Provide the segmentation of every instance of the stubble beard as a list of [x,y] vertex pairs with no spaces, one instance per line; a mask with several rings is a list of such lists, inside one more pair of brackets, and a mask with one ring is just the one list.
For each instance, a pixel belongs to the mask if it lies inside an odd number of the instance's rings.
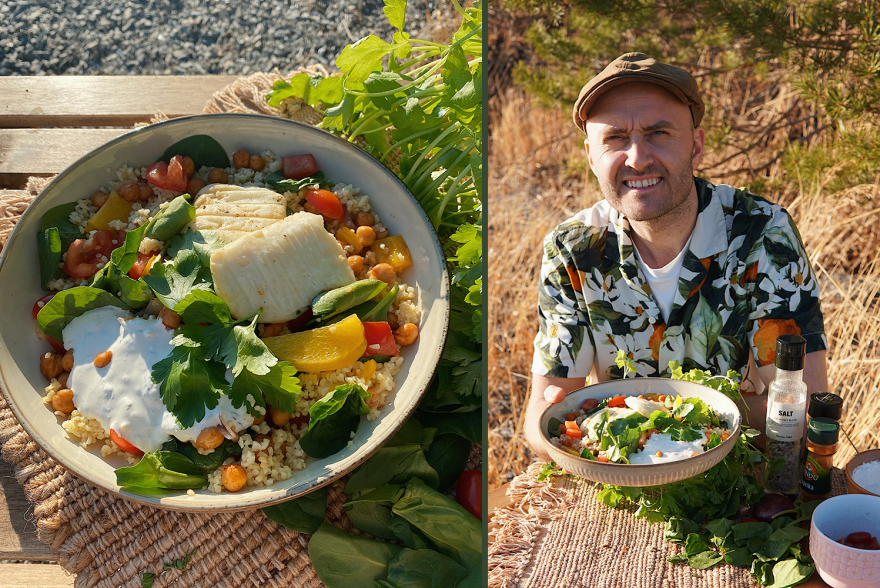
[[629,173],[625,176],[622,169],[612,183],[600,180],[600,188],[604,197],[615,210],[630,221],[641,222],[652,222],[667,216],[674,216],[678,208],[686,201],[694,186],[692,160],[689,158],[670,173],[664,166],[655,163],[640,173],[637,177],[653,175],[663,177],[660,187],[651,194],[641,197],[629,194],[631,190],[623,183],[623,179],[632,179],[635,174]]

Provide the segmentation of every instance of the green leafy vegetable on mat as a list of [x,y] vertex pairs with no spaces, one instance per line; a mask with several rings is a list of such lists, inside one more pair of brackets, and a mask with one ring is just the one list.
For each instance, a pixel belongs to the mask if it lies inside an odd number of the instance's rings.
[[366,401],[371,395],[356,384],[336,385],[334,391],[315,402],[309,410],[310,417],[308,430],[300,439],[300,446],[307,455],[320,459],[334,454],[345,448],[358,428],[361,415],[370,414]]
[[328,488],[324,486],[301,497],[263,508],[262,512],[270,519],[287,528],[298,532],[312,534],[316,532],[323,522],[327,508]]
[[230,159],[225,150],[216,140],[207,135],[193,135],[177,142],[170,146],[157,161],[169,163],[172,157],[177,155],[190,157],[193,161],[196,172],[203,166],[224,168],[229,167]]
[[[183,558],[176,559],[171,563],[164,564],[159,574],[160,575],[166,571],[173,569],[181,570],[185,569],[191,559],[197,552],[198,548],[196,547]],[[146,572],[142,575],[141,582],[142,588],[152,588],[154,582],[157,574],[150,572]]]
[[72,320],[91,310],[107,306],[114,306],[126,310],[132,310],[131,307],[115,296],[103,290],[86,286],[79,286],[58,292],[50,301],[46,303],[38,313],[37,320],[40,329],[46,334],[60,341],[63,339],[62,331]]

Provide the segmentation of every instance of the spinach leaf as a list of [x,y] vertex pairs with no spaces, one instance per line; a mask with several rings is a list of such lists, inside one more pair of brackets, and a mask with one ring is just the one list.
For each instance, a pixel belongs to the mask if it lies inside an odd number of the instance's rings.
[[416,418],[411,418],[401,428],[396,435],[359,468],[355,472],[347,482],[344,492],[348,494],[354,494],[378,488],[390,483],[402,484],[414,477],[420,478],[432,487],[437,487],[439,483],[438,474],[426,459],[425,452],[432,444],[435,430],[423,427]]
[[770,523],[758,522],[746,522],[733,525],[732,528],[736,543],[742,545],[749,540],[754,538],[761,539],[767,539],[773,531]]
[[134,310],[139,310],[145,307],[153,298],[153,291],[142,279],[134,280],[125,274],[121,274],[116,279],[116,285],[120,299]]
[[38,248],[40,263],[40,274],[41,288],[46,291],[49,291],[47,287],[48,282],[54,279],[60,270],[59,266],[63,252],[61,238],[57,227],[51,227],[37,234],[38,240]]
[[705,551],[709,550],[709,545],[696,533],[690,533],[686,539],[684,548],[685,550],[685,554],[689,557],[696,555]]
[[383,282],[372,279],[368,279],[355,282],[351,284],[320,293],[312,301],[312,311],[315,317],[323,319],[328,318],[355,307],[370,300],[381,292],[387,285]]
[[424,456],[427,462],[438,474],[438,482],[437,489],[442,492],[446,492],[456,481],[464,470],[471,448],[471,441],[455,434],[447,434],[438,436],[435,432],[434,439]]
[[[391,508],[403,494],[403,486],[390,484],[366,494],[349,500],[344,505],[345,511],[354,526],[359,530],[386,540],[396,540],[399,538],[391,528],[393,519],[398,516],[392,513]],[[403,521],[404,525],[408,526],[407,522]]]
[[429,487],[417,477],[407,482],[404,494],[391,510],[403,518],[411,525],[416,528],[443,554],[448,556],[467,569],[469,575],[457,586],[461,588],[482,587],[482,552],[483,536],[480,522],[454,501]]
[[770,559],[778,559],[782,558],[792,544],[796,543],[808,535],[809,531],[796,526],[788,526],[775,530],[768,538],[759,554]]
[[70,222],[69,217],[75,210],[77,205],[76,201],[54,207],[45,213],[41,220],[41,230],[44,232],[51,228],[57,228],[61,242],[61,247],[62,251],[66,251],[74,240],[85,238],[85,234],[78,225]]
[[127,233],[124,242],[111,252],[110,261],[118,268],[121,273],[127,273],[137,260],[138,252],[144,233],[146,229],[146,225],[142,225],[136,229]]
[[225,245],[225,241],[220,238],[218,231],[204,230],[196,231],[188,230],[181,235],[177,235],[168,241],[166,253],[170,258],[174,259],[181,250],[193,250],[197,254],[202,265],[209,268],[211,253],[221,248]]
[[664,537],[666,541],[684,545],[687,537],[692,533],[696,533],[699,529],[699,525],[695,522],[689,519],[673,517],[667,521]]
[[386,580],[378,580],[376,585],[384,588],[448,588],[456,586],[467,575],[467,570],[450,558],[430,549],[403,549],[388,565],[388,576]]
[[354,309],[359,318],[363,321],[369,322],[374,321],[383,321],[387,320],[387,314],[397,296],[399,289],[399,284],[395,283],[391,290],[378,302],[366,302]]
[[207,485],[208,481],[201,471],[191,460],[179,453],[158,450],[153,452],[145,453],[140,462],[133,466],[119,468],[115,470],[117,484],[124,489],[134,492],[138,492],[161,489],[181,489],[198,488]]
[[193,135],[177,142],[170,146],[157,161],[169,163],[172,157],[176,155],[187,156],[192,158],[196,172],[203,166],[224,168],[229,167],[230,160],[225,150],[215,139],[207,135]]
[[226,458],[241,454],[242,450],[239,444],[228,439],[224,439],[222,443],[210,453],[201,455],[191,442],[182,442],[173,438],[162,445],[162,449],[166,451],[173,451],[182,454],[189,459],[199,468],[204,472],[207,473],[222,465]]
[[463,413],[436,413],[420,412],[417,419],[425,428],[436,428],[435,437],[447,434],[455,434],[465,438],[472,443],[482,443],[482,415],[480,411],[474,411]]
[[796,559],[786,559],[773,565],[772,572],[773,583],[768,584],[768,588],[788,588],[796,585],[802,582],[811,576],[816,567],[812,564],[802,564]]
[[60,341],[63,339],[62,331],[72,320],[90,310],[107,306],[114,306],[126,310],[133,310],[130,306],[106,291],[86,286],[80,286],[58,292],[39,312],[37,318],[38,325],[44,333]]
[[689,566],[696,569],[708,569],[722,562],[724,558],[722,554],[707,550],[689,557],[687,561]]
[[388,565],[402,551],[401,547],[361,537],[352,536],[325,522],[319,528],[311,538],[308,545],[308,552],[310,560],[322,582],[330,588],[361,588],[372,585],[377,580],[383,580],[387,577]]
[[225,377],[226,367],[222,364],[207,360],[200,354],[198,348],[182,347],[175,347],[169,356],[154,364],[151,375],[152,381],[160,386],[160,395],[166,407],[176,417],[181,428],[189,428],[205,417],[205,408],[211,409],[216,408],[220,394],[228,394],[230,389]]
[[562,433],[562,429],[563,423],[558,419],[554,417],[550,417],[548,424],[548,432],[549,436],[554,437],[560,437]]
[[298,180],[292,179],[285,179],[282,171],[276,171],[267,176],[266,181],[273,190],[282,194],[289,192],[295,193],[311,185],[329,185],[322,171],[319,171],[312,175]]
[[150,238],[163,241],[167,241],[182,231],[194,218],[196,209],[188,202],[192,197],[188,194],[183,194],[172,200],[166,208],[157,213],[149,223],[149,227],[146,232],[146,236]]
[[262,508],[263,513],[270,519],[287,528],[298,532],[312,534],[316,532],[323,522],[327,507],[328,487],[324,486],[301,497],[274,505]]
[[737,548],[724,553],[724,560],[731,565],[745,567],[750,567],[755,559],[753,554],[745,547],[737,547]]
[[369,414],[369,408],[365,401],[371,395],[356,384],[337,385],[334,391],[315,402],[310,409],[310,418],[308,431],[300,438],[300,446],[307,455],[319,459],[328,457],[344,449],[351,439],[351,433],[356,432],[360,422],[361,415]]

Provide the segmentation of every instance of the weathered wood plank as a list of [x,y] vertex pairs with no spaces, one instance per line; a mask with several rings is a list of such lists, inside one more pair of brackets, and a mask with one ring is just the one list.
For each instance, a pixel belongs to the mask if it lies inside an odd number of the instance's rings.
[[0,187],[16,189],[24,186],[29,176],[50,176],[60,172],[85,154],[131,129],[127,128],[110,128],[108,129],[0,129]]
[[138,122],[147,122],[159,111],[171,118],[201,113],[205,105],[214,93],[236,80],[237,76],[207,76],[0,76],[0,128],[72,127],[93,126],[131,126]]
[[43,564],[0,564],[0,588],[31,588],[35,587],[44,588],[65,588],[74,586],[75,576],[69,574],[56,564],[47,565]]
[[[32,508],[26,499],[22,487],[13,476],[12,467],[0,458],[0,560],[22,560],[57,561],[57,553],[39,541],[36,535],[36,528],[32,520]],[[13,585],[3,583],[8,577],[0,570],[0,587]],[[43,586],[38,583],[26,584],[26,586]]]

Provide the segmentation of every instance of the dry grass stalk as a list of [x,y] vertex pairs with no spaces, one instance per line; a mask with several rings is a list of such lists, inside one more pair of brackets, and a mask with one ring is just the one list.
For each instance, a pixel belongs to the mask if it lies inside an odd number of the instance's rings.
[[[490,489],[505,483],[532,463],[532,455],[522,440],[522,418],[530,382],[530,368],[536,324],[534,316],[543,237],[557,224],[597,200],[596,184],[564,176],[563,160],[577,154],[574,140],[567,135],[572,127],[566,112],[546,113],[532,106],[522,94],[511,91],[492,98],[491,113],[489,249],[489,462],[487,479]],[[837,194],[825,194],[823,183],[804,187],[795,179],[789,179],[786,190],[774,198],[789,209],[798,225],[819,280],[829,346],[828,365],[830,390],[844,396],[846,411],[842,424],[860,450],[880,446],[880,352],[880,312],[880,184],[857,186]],[[842,467],[855,452],[846,441],[841,441],[834,465]],[[713,174],[705,174],[708,179],[720,182]],[[786,107],[782,99],[773,108]]]

